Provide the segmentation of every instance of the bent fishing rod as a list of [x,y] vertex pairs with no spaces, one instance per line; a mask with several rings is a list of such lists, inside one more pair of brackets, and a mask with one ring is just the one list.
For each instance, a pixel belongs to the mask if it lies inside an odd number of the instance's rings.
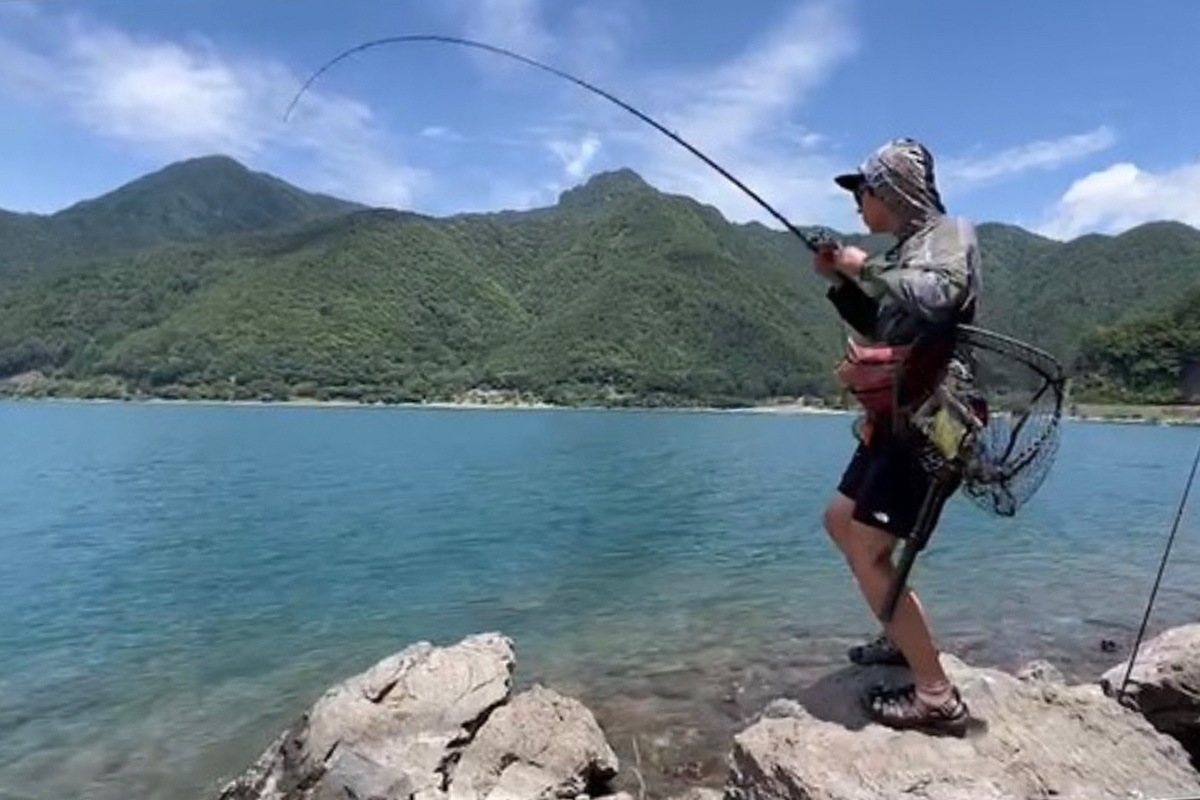
[[414,43],[437,43],[458,45],[482,50],[510,58],[569,81],[610,101],[656,129],[686,149],[732,183],[777,220],[790,232],[796,236],[814,253],[836,245],[834,238],[825,231],[814,234],[804,232],[744,183],[710,157],[645,113],[607,91],[562,70],[502,47],[462,37],[433,34],[413,34],[381,38],[365,42],[342,51],[324,64],[307,79],[290,103],[284,114],[285,122],[303,95],[318,78],[338,63],[362,51],[388,45]]

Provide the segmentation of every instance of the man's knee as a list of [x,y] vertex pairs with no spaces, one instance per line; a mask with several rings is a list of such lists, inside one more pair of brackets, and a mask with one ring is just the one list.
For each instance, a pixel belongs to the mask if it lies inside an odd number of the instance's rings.
[[891,562],[892,554],[897,543],[896,537],[887,531],[850,519],[847,537],[854,544],[845,551],[852,568],[856,571],[861,570],[874,570],[882,568]]
[[824,528],[832,539],[841,547],[842,547],[849,534],[854,506],[854,502],[844,495],[837,493],[825,509],[823,517]]

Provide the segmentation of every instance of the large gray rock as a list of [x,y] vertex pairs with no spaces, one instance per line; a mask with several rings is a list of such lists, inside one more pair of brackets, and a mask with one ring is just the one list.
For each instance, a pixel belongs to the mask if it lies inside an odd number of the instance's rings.
[[456,800],[572,797],[586,789],[604,789],[604,781],[617,772],[617,761],[591,713],[579,703],[539,687],[512,698],[511,687],[515,661],[511,640],[498,634],[481,634],[444,648],[418,642],[329,690],[293,728],[283,733],[242,776],[223,787],[220,800],[394,800],[443,800],[452,795]]
[[1200,793],[1200,775],[1191,766],[1181,745],[1155,730],[1144,718],[1106,697],[1098,685],[1066,686],[1054,672],[1039,664],[1022,671],[1022,679],[996,670],[970,668],[950,655],[942,661],[960,687],[979,725],[963,739],[936,737],[913,731],[899,732],[868,721],[857,700],[868,683],[902,680],[906,673],[894,668],[852,669],[832,674],[792,699],[771,703],[760,719],[735,737],[725,797],[731,800],[873,800],[877,798],[918,797],[928,800],[1004,800],[1053,797],[1062,800],[1180,796]]
[[619,762],[590,710],[578,701],[536,685],[496,711],[464,750],[450,780],[449,800],[517,800],[521,798],[574,797],[605,786],[617,773]]
[[[1191,755],[1194,763],[1200,767],[1200,623],[1171,628],[1140,647],[1123,696],[1118,699],[1144,715],[1156,729],[1177,739]],[[1122,686],[1129,663],[1128,659],[1103,674],[1100,684],[1106,694],[1116,698]]]

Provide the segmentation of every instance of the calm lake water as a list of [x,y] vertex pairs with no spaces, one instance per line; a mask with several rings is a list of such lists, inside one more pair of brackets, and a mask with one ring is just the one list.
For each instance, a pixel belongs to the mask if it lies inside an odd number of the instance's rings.
[[[0,798],[202,798],[246,764],[329,685],[420,639],[449,644],[470,633],[498,629],[516,640],[519,683],[542,680],[589,703],[625,761],[634,734],[649,768],[718,770],[729,732],[772,695],[843,664],[845,646],[874,630],[865,606],[820,527],[820,512],[852,447],[848,416],[602,411],[507,411],[175,405],[0,403],[5,445],[0,478]],[[996,519],[958,497],[914,575],[945,647],[974,662],[1011,668],[1043,656],[1083,680],[1121,659],[1135,635],[1200,433],[1182,428],[1071,422],[1054,471],[1033,502],[1014,519]],[[1156,606],[1150,632],[1200,618],[1200,533],[1188,510]],[[1118,641],[1118,654],[1099,652],[1103,637]]]

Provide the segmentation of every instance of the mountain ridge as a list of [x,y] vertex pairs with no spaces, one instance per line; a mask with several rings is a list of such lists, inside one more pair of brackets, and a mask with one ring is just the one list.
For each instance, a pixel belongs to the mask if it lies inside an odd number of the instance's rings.
[[[432,215],[412,210],[366,204],[329,194],[306,189],[268,172],[252,169],[235,157],[220,152],[168,162],[159,168],[127,181],[106,192],[80,199],[54,212],[24,212],[0,208],[0,221],[6,219],[40,221],[65,218],[105,205],[135,189],[213,169],[250,177],[278,187],[281,191],[306,197],[333,213],[360,211],[396,211],[439,220],[447,220],[463,217],[503,216],[542,212],[572,204],[590,193],[604,192],[610,195],[640,191],[650,191],[666,197],[688,198],[704,207],[717,211],[729,225],[744,227],[758,227],[774,233],[788,233],[784,229],[772,227],[759,220],[736,222],[728,218],[713,205],[704,203],[688,195],[667,191],[656,186],[631,167],[622,166],[596,171],[580,179],[578,183],[561,191],[553,204],[524,208],[501,208],[485,211],[459,211],[441,215]],[[1113,240],[1144,229],[1183,229],[1197,233],[1200,229],[1178,220],[1152,220],[1136,224],[1115,233],[1089,232],[1067,239],[1054,239],[1014,223],[989,219],[975,220],[976,228],[1021,233],[1044,242],[1061,244],[1092,239]],[[827,227],[819,223],[796,223],[801,230]]]
[[[0,380],[40,374],[37,392],[227,398],[299,396],[394,400],[444,399],[475,390],[500,390],[564,403],[743,404],[777,396],[837,397],[829,373],[844,336],[804,247],[791,233],[755,222],[735,223],[697,198],[660,191],[628,167],[596,173],[542,208],[434,216],[314,195],[222,155],[177,162],[69,209],[67,226],[45,227],[46,219],[0,214],[0,231],[16,231],[0,249]],[[1088,345],[1086,364],[1112,364],[1094,350],[1109,341],[1094,332],[1164,306],[1195,279],[1200,257],[1200,231],[1170,221],[1145,223],[1111,236],[1088,235],[1061,243],[1001,221],[978,224],[987,289],[980,323],[1050,350],[1073,369],[1082,346]],[[845,241],[873,246],[887,239],[845,232]],[[1155,397],[1171,381],[1158,370]],[[1086,384],[1103,394],[1112,381]]]
[[0,233],[5,234],[5,245],[0,250],[0,278],[15,274],[27,275],[47,265],[62,265],[99,254],[112,254],[168,244],[200,241],[214,237],[277,229],[367,208],[363,205],[327,195],[308,192],[267,173],[253,171],[231,156],[217,154],[175,161],[93,197],[85,198],[51,214],[23,214],[0,210]]

